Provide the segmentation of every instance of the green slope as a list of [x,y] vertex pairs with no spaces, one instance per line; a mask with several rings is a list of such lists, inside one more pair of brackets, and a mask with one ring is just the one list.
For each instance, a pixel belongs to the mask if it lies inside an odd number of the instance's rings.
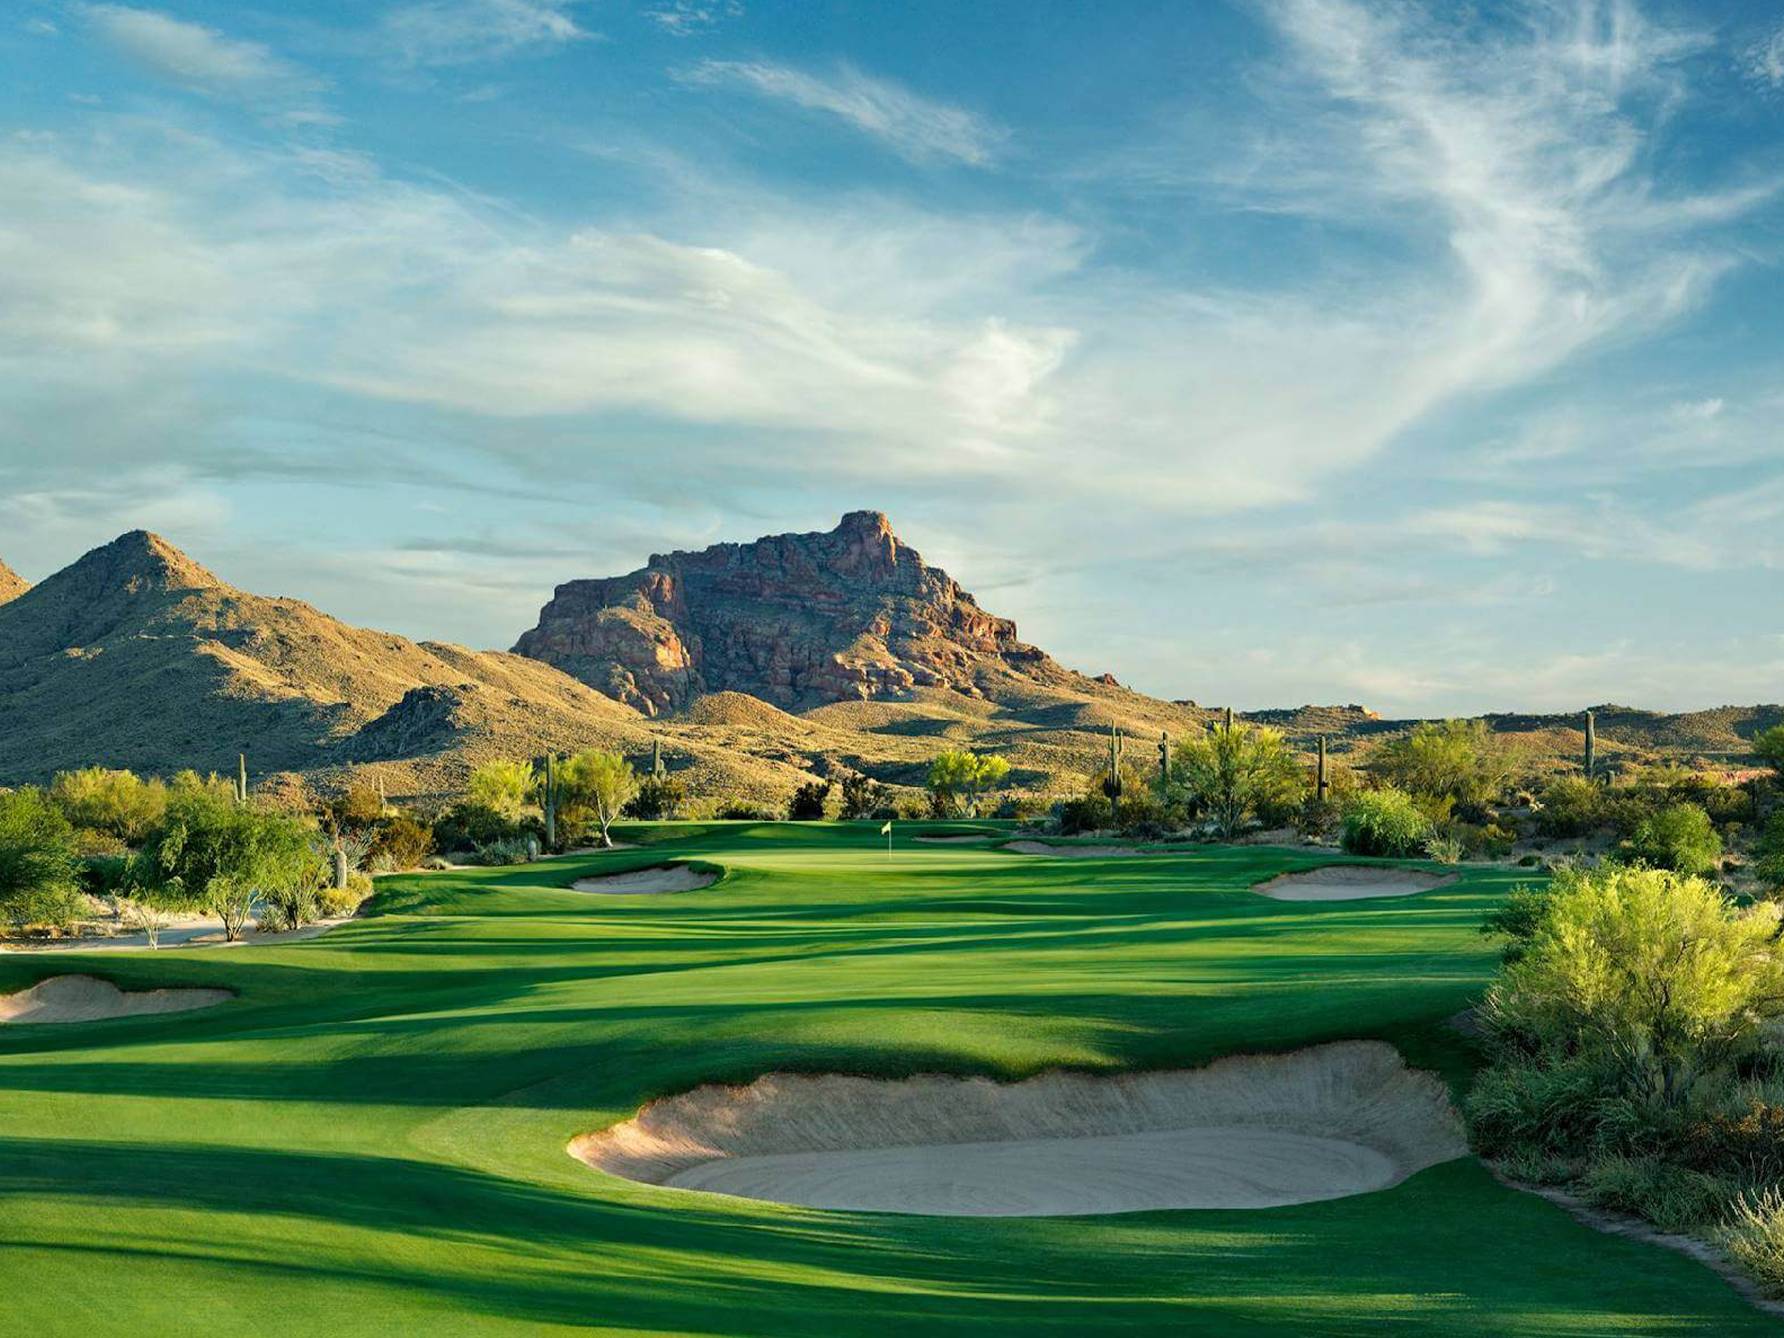
[[[0,990],[81,968],[129,985],[226,984],[241,999],[208,1012],[56,1028],[0,1028],[0,1280],[9,1331],[43,1334],[526,1334],[561,1329],[740,1334],[1197,1332],[1215,1334],[1736,1334],[1774,1331],[1707,1270],[1671,1253],[1588,1232],[1542,1201],[1501,1188],[1469,1160],[1438,1166],[1383,1194],[1271,1211],[1157,1213],[1095,1218],[956,1220],[822,1212],[665,1191],[599,1176],[565,1155],[570,1136],[629,1114],[653,1095],[775,1069],[1023,1074],[1047,1067],[1178,1066],[1228,1053],[1377,1035],[1462,1084],[1471,1057],[1442,1021],[1472,1000],[1493,962],[1474,926],[1513,879],[1495,871],[1413,899],[1320,905],[1271,902],[1245,889],[1305,857],[1272,850],[1183,851],[1144,859],[1048,861],[979,848],[906,845],[889,858],[872,827],[715,825],[650,828],[651,848],[510,870],[386,880],[374,916],[307,943],[230,951],[0,957]],[[709,860],[727,871],[714,888],[668,898],[607,898],[561,890],[575,876],[657,863],[666,855]]]

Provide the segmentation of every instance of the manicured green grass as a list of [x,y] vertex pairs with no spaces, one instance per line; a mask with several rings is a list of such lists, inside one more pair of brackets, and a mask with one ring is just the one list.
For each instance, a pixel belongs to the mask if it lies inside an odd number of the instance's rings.
[[[831,1213],[654,1189],[597,1175],[565,1155],[569,1137],[628,1115],[651,1096],[781,1068],[903,1074],[933,1069],[1015,1076],[1058,1065],[1098,1069],[1192,1065],[1226,1053],[1377,1036],[1464,1085],[1472,1056],[1444,1020],[1471,1002],[1493,966],[1478,920],[1515,878],[1489,871],[1416,898],[1316,905],[1258,898],[1250,883],[1311,860],[1282,850],[1186,850],[1139,859],[1051,860],[968,846],[912,846],[905,824],[889,859],[875,825],[712,825],[632,831],[652,847],[509,870],[387,879],[372,916],[308,943],[230,951],[0,957],[0,991],[80,968],[129,985],[227,985],[241,998],[209,1012],[54,1028],[0,1027],[0,1288],[8,1332],[85,1335],[536,1333],[560,1327],[660,1333],[788,1334],[1189,1332],[1215,1334],[1741,1334],[1773,1331],[1707,1270],[1671,1253],[1590,1232],[1542,1201],[1501,1188],[1471,1160],[1438,1166],[1383,1194],[1271,1211],[1156,1213],[1073,1219],[946,1219]],[[670,897],[609,898],[563,890],[574,877],[659,863],[667,856],[713,862],[727,872],[713,888]]]

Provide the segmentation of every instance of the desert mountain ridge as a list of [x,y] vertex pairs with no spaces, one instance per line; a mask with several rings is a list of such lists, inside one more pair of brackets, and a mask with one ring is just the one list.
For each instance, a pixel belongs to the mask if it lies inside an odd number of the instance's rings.
[[28,583],[7,565],[4,561],[0,559],[0,604],[6,603],[20,595],[30,588]]
[[[656,746],[696,793],[775,803],[804,778],[857,771],[893,785],[921,785],[930,758],[944,745],[998,750],[1013,763],[1012,784],[1042,793],[1074,788],[1106,762],[1111,725],[1128,737],[1128,760],[1149,771],[1160,735],[1179,738],[1219,717],[1215,709],[1149,697],[1061,666],[900,540],[879,512],[853,512],[834,529],[659,556],[629,576],[565,583],[512,652],[480,651],[349,626],[299,600],[258,595],[230,585],[159,536],[133,530],[0,603],[0,785],[47,780],[55,771],[97,763],[164,775],[183,768],[229,771],[244,752],[256,777],[283,787],[335,789],[350,772],[371,768],[392,796],[447,794],[478,762],[587,747],[615,748],[642,762]],[[1784,719],[1784,708],[1762,705],[1669,715],[1610,706],[1599,709],[1601,757],[1742,760],[1753,732]],[[1409,726],[1354,705],[1246,712],[1306,747],[1325,735],[1339,754],[1358,754]],[[1494,728],[1528,737],[1537,753],[1562,760],[1579,755],[1579,715],[1491,715]]]

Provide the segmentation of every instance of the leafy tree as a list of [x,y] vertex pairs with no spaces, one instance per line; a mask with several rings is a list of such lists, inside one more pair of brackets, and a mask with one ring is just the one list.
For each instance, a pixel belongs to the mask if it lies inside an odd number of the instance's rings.
[[843,778],[840,785],[841,797],[841,807],[840,816],[842,820],[857,820],[870,817],[878,810],[891,802],[891,792],[888,787],[860,773],[853,773]]
[[1210,816],[1222,836],[1236,836],[1250,819],[1262,817],[1286,818],[1301,804],[1307,787],[1306,771],[1278,730],[1235,724],[1177,744],[1172,753],[1171,782],[1191,805]]
[[160,780],[145,780],[128,771],[92,767],[58,774],[51,785],[51,796],[75,827],[108,833],[129,845],[138,846],[166,812],[167,788]]
[[802,784],[793,792],[788,805],[788,819],[795,821],[824,819],[827,799],[832,787],[829,781],[811,781]]
[[288,891],[302,859],[320,861],[312,848],[308,831],[293,819],[240,805],[213,787],[173,787],[165,819],[145,844],[141,859],[151,888],[144,897],[162,906],[183,905],[205,909],[222,919],[226,940],[237,940],[264,896],[280,897]]
[[557,769],[559,816],[571,823],[594,821],[598,826],[602,845],[611,848],[610,826],[638,790],[638,777],[631,766],[620,753],[587,750],[569,757]]
[[1006,759],[990,754],[978,754],[965,750],[945,750],[933,759],[928,778],[929,791],[939,816],[960,813],[976,818],[982,796],[1002,782],[1011,770]]
[[1778,724],[1758,733],[1753,740],[1753,749],[1755,756],[1770,766],[1779,777],[1784,778],[1784,724]]
[[322,887],[329,876],[329,865],[314,835],[292,821],[272,818],[264,832],[258,882],[262,905],[259,928],[273,931],[294,929],[313,921],[320,915]]
[[1341,844],[1345,850],[1358,855],[1393,858],[1412,857],[1421,852],[1432,831],[1432,821],[1410,794],[1391,786],[1374,790],[1357,792],[1346,805],[1342,821]]
[[1713,871],[1723,854],[1722,842],[1705,810],[1693,804],[1670,805],[1638,823],[1632,837],[1626,844],[1626,851],[1631,857],[1651,866],[1684,874],[1699,875]]
[[1678,1105],[1700,1077],[1726,1063],[1769,1017],[1784,1009],[1784,959],[1774,951],[1781,910],[1765,902],[1744,913],[1705,880],[1664,870],[1610,864],[1591,870],[1559,873],[1521,955],[1507,966],[1488,994],[1485,1017],[1495,1034],[1521,1036],[1522,1044],[1559,1057],[1597,1059],[1615,1073],[1624,1092]]
[[433,848],[433,831],[409,815],[398,813],[380,820],[371,831],[371,842],[367,858],[375,870],[404,870],[418,868]]
[[535,782],[531,763],[496,759],[476,767],[469,776],[465,793],[468,802],[491,810],[510,823],[517,822],[525,811]]
[[1420,723],[1406,736],[1380,746],[1371,763],[1376,777],[1417,797],[1449,801],[1464,808],[1478,810],[1495,801],[1509,780],[1513,769],[1511,752],[1489,729],[1485,721],[1456,719]]
[[32,924],[62,925],[78,916],[85,905],[78,888],[78,867],[73,830],[62,809],[43,792],[35,787],[0,793],[0,914],[19,933]]

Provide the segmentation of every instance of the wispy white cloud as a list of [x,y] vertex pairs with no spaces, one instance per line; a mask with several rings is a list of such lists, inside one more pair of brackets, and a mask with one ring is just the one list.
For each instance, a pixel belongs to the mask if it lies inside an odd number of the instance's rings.
[[857,130],[878,139],[906,159],[915,162],[950,160],[981,167],[993,162],[1009,137],[1001,127],[966,109],[924,97],[893,81],[871,76],[845,63],[828,76],[768,62],[707,60],[677,72],[680,79],[690,84],[733,88],[839,118]]
[[400,5],[386,13],[378,29],[381,43],[409,66],[452,66],[501,59],[524,53],[544,51],[596,36],[578,23],[573,13],[584,0],[421,0]]
[[728,20],[743,16],[744,7],[740,0],[668,0],[668,2],[646,10],[646,16],[663,29],[677,36],[695,36],[712,30]]
[[1784,87],[1784,26],[1781,26],[1767,36],[1756,41],[1744,52],[1744,65],[1750,76],[1764,85],[1774,88]]
[[206,97],[233,102],[292,121],[331,123],[335,118],[320,104],[321,79],[279,56],[260,43],[233,38],[213,28],[179,19],[159,11],[96,3],[83,10],[97,35],[108,45],[154,75]]

